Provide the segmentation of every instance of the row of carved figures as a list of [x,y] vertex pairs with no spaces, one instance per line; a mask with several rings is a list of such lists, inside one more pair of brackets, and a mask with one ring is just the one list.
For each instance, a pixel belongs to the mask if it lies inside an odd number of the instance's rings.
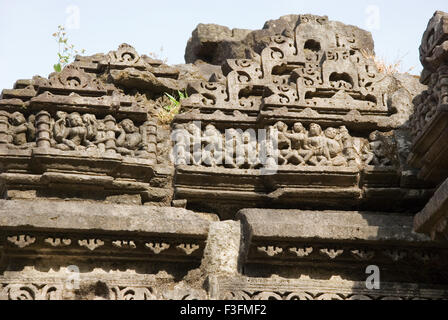
[[387,166],[391,165],[393,156],[388,155],[391,148],[381,132],[377,131],[371,132],[368,139],[360,138],[351,136],[345,125],[338,128],[329,127],[324,130],[319,124],[311,123],[308,130],[299,122],[295,123],[290,131],[284,122],[278,122],[272,127],[279,131],[278,137],[279,163],[284,164],[323,166],[353,166],[366,165]]
[[221,132],[213,125],[209,123],[203,131],[196,123],[176,124],[172,133],[174,162],[179,165],[201,165],[214,167],[221,166],[232,168],[257,168],[267,165],[274,159],[278,165],[314,166],[363,166],[367,165],[384,166],[392,166],[396,157],[396,148],[390,132],[386,133],[375,131],[369,135],[369,139],[352,137],[345,125],[338,128],[329,127],[323,130],[319,124],[311,123],[307,130],[301,122],[295,123],[290,130],[285,123],[280,121],[271,126],[262,134],[257,135],[253,129],[244,131],[232,128],[225,130],[225,134]]
[[[81,114],[77,112],[67,113],[59,110],[55,117],[45,116],[48,128],[42,131],[49,133],[49,144],[51,148],[67,151],[75,150],[80,151],[91,151],[96,150],[101,153],[112,150],[124,156],[147,157],[150,153],[154,153],[156,140],[155,133],[155,125],[146,123],[138,128],[131,119],[124,119],[118,123],[110,114],[103,119],[97,119],[94,114]],[[31,114],[27,118],[20,112],[8,113],[3,111],[0,116],[1,129],[0,134],[2,138],[0,142],[10,149],[25,149],[37,146],[39,132],[38,122],[42,123],[42,120],[36,121],[37,115]]]

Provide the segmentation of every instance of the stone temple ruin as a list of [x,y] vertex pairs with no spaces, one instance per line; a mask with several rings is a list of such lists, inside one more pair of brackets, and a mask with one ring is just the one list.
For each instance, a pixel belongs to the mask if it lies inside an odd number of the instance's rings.
[[[3,198],[0,202],[0,299],[298,299],[302,300],[411,299],[448,299],[448,161],[448,50],[448,13],[436,12],[423,36],[419,54],[424,68],[421,77],[380,72],[371,56],[375,46],[369,32],[315,15],[290,15],[266,23],[262,30],[233,30],[217,25],[198,25],[187,45],[184,65],[171,66],[136,52],[132,46],[123,43],[116,51],[78,58],[61,72],[16,82],[13,89],[4,89],[0,101],[0,179]],[[160,121],[158,112],[169,102],[164,93],[187,91],[188,97],[182,100],[182,110],[169,125]],[[381,273],[378,287],[367,286],[368,270],[377,267]]]

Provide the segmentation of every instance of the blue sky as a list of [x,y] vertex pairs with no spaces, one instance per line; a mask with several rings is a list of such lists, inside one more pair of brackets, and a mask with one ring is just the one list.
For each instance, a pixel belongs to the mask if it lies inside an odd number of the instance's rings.
[[448,11],[448,1],[444,0],[373,0],[369,1],[341,0],[337,1],[301,0],[267,0],[249,1],[237,0],[215,1],[196,0],[182,1],[167,0],[159,1],[146,1],[40,0],[0,0],[0,88],[11,88],[16,79],[30,78],[35,75],[47,76],[52,70],[52,66],[57,60],[57,45],[52,35],[60,24],[69,26],[69,39],[76,47],[85,49],[87,55],[116,49],[123,41],[132,45],[142,54],[153,52],[168,60],[169,64],[183,63],[186,43],[196,25],[200,23],[215,23],[234,28],[260,29],[266,20],[275,19],[286,14],[310,13],[327,16],[331,19],[358,26],[372,32],[375,42],[376,54],[392,64],[398,59],[402,59],[402,70],[406,71],[413,67],[411,73],[418,74],[421,70],[418,54],[418,49],[423,32],[435,10]]

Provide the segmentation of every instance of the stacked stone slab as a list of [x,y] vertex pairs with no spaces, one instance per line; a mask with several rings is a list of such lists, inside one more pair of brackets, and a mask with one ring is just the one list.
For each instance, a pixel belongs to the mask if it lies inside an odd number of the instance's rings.
[[[410,75],[380,73],[372,59],[373,41],[368,32],[314,15],[291,15],[267,22],[262,30],[231,30],[221,26],[199,25],[186,48],[187,65],[170,66],[137,52],[126,43],[110,53],[78,58],[61,72],[16,82],[14,89],[4,90],[0,102],[0,190],[5,199],[0,201],[0,299],[147,299],[277,299],[281,300],[430,299],[448,298],[448,244],[412,231],[413,214],[422,209],[434,192],[434,185],[407,163],[412,140],[412,101],[427,88]],[[182,111],[169,126],[161,122],[157,112],[169,103],[164,94],[186,89],[189,98],[182,100]],[[380,287],[374,290],[366,285],[367,271],[374,266],[380,270]],[[252,139],[260,133],[278,133],[276,144],[269,140]],[[243,153],[225,154],[228,147]],[[233,135],[230,143],[224,139],[229,130]],[[269,154],[265,159],[259,155],[265,148]]]
[[438,11],[429,22],[427,29],[423,36],[420,51],[420,59],[424,68],[420,81],[429,88],[415,98],[415,112],[411,118],[411,123],[413,136],[412,151],[409,157],[409,164],[420,169],[419,177],[431,184],[439,187],[434,196],[421,213],[416,216],[415,227],[417,231],[429,234],[434,238],[446,239],[448,233],[446,207],[448,201],[447,192],[448,164],[447,158],[448,154],[448,149],[446,145],[448,134],[448,14]]

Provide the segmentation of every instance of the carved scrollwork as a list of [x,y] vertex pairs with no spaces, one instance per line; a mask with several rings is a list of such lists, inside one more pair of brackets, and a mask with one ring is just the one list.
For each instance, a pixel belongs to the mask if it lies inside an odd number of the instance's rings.
[[187,255],[191,255],[194,252],[200,248],[200,246],[196,244],[191,244],[185,243],[187,244],[181,244],[175,247],[179,250],[183,252]]
[[111,242],[114,247],[125,249],[136,249],[137,246],[136,245],[134,241],[130,240],[116,240]]
[[84,239],[82,240],[78,240],[78,244],[83,247],[85,247],[90,250],[93,251],[98,248],[105,245],[104,241],[103,241],[99,239]]
[[48,80],[40,77],[34,77],[33,82],[39,89],[39,91],[47,90],[51,92],[57,92],[61,91],[70,92],[94,92],[100,95],[106,94],[107,91],[102,83],[98,79],[87,73],[76,65],[72,64],[65,67],[61,72],[52,74]]
[[28,235],[15,235],[17,236],[13,236],[7,237],[7,240],[11,243],[20,248],[24,248],[31,245],[36,242],[36,238],[32,236]]
[[260,291],[256,291],[252,290],[243,290],[227,291],[221,294],[221,299],[226,300],[407,300],[407,297],[397,296],[383,296],[380,294],[375,294],[353,293],[354,294],[316,291],[318,292],[293,291],[295,292],[287,291],[270,291],[266,290]]
[[7,284],[0,292],[0,297],[10,300],[62,300],[62,285],[45,285],[23,284]]
[[45,239],[45,243],[46,243],[53,247],[63,247],[71,245],[72,242],[71,239],[61,238],[56,238],[50,237]]
[[350,251],[353,256],[360,260],[365,261],[371,260],[375,255],[375,252],[370,250],[355,249],[357,250],[352,250]]
[[119,46],[118,50],[109,52],[107,56],[106,64],[114,66],[141,68],[145,68],[146,66],[145,62],[141,58],[135,49],[131,46],[124,43]]
[[311,247],[298,248],[296,247],[292,247],[288,249],[290,250],[289,251],[297,255],[297,256],[302,258],[303,257],[309,256],[313,251],[313,248]]
[[155,243],[151,242],[149,243],[145,243],[145,246],[153,252],[153,253],[158,254],[170,248],[170,244],[164,243]]
[[324,248],[319,250],[319,253],[328,257],[331,259],[334,259],[339,256],[343,254],[344,250],[340,249],[326,248]]
[[155,289],[150,287],[124,287],[114,286],[109,288],[110,292],[110,300],[159,300]]

